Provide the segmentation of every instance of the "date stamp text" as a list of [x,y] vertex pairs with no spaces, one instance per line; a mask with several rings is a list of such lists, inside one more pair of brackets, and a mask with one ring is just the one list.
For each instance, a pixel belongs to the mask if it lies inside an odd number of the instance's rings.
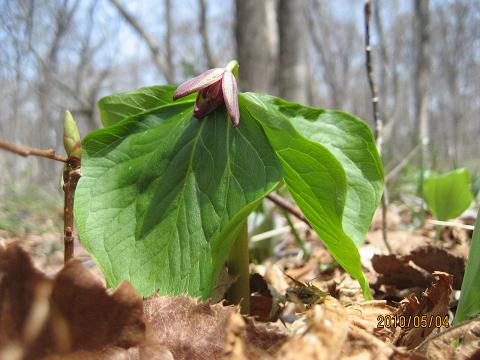
[[403,316],[379,315],[377,318],[377,328],[394,328],[398,327],[403,328],[430,328],[434,327],[438,328],[443,327],[449,328],[449,319],[448,315],[444,316],[429,316],[425,315],[419,316]]

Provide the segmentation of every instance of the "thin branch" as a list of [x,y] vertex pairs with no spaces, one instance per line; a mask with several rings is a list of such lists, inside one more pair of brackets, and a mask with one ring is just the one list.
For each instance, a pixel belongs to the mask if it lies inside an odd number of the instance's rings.
[[388,173],[385,178],[385,182],[388,183],[395,179],[399,172],[405,168],[405,167],[415,155],[418,151],[420,147],[420,144],[417,144],[414,149],[413,149],[390,171]]
[[308,221],[297,207],[292,204],[280,196],[275,193],[271,193],[267,195],[267,198],[281,208],[294,216],[306,224],[311,228],[311,226]]
[[165,78],[168,83],[173,83],[174,81],[172,74],[171,74],[167,60],[162,56],[161,50],[159,46],[152,36],[143,28],[134,16],[129,13],[125,7],[121,4],[119,0],[110,0],[120,14],[124,19],[137,33],[146,43],[153,57],[154,62],[157,67],[163,74]]
[[52,159],[58,161],[67,162],[67,158],[63,156],[57,155],[53,149],[44,150],[28,147],[14,145],[0,139],[0,148],[6,150],[24,157],[30,156],[35,156]]
[[[379,115],[378,104],[379,101],[375,84],[373,69],[370,40],[370,28],[371,8],[371,4],[370,0],[366,0],[364,8],[365,30],[365,43],[366,65],[367,77],[371,92],[373,116],[375,125],[375,137],[378,151],[381,157],[382,150],[383,136],[382,130],[383,123]],[[388,241],[388,236],[387,231],[388,227],[387,220],[387,188],[385,184],[381,201],[382,221],[382,239],[389,253],[393,253]]]

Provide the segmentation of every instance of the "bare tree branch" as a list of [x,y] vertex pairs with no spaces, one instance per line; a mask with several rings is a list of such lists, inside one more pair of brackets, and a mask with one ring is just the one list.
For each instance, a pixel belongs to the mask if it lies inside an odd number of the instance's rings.
[[159,46],[152,36],[143,28],[134,16],[129,13],[125,7],[121,4],[119,0],[110,0],[120,14],[124,19],[137,33],[146,43],[152,55],[154,62],[158,69],[164,76],[167,82],[170,83],[174,83],[174,77],[172,73],[167,60],[163,55],[161,51]]
[[308,221],[297,207],[275,193],[272,192],[266,196],[268,199],[284,210],[293,215],[298,219],[300,220],[306,224],[311,228],[311,226]]
[[66,157],[57,155],[53,149],[43,150],[29,147],[19,146],[12,144],[0,139],[0,148],[6,150],[24,157],[31,156],[29,155],[52,159],[57,161],[66,162],[67,158]]
[[[366,0],[364,7],[365,33],[365,43],[366,65],[367,76],[371,94],[373,115],[375,126],[375,137],[379,153],[381,156],[383,138],[382,137],[382,131],[383,123],[379,115],[378,108],[378,99],[376,87],[375,85],[371,51],[370,38],[370,28],[371,6],[370,0]],[[383,241],[389,253],[393,253],[388,240],[387,230],[388,226],[387,221],[387,189],[385,184],[384,186],[384,190],[381,201],[382,219],[382,235]]]

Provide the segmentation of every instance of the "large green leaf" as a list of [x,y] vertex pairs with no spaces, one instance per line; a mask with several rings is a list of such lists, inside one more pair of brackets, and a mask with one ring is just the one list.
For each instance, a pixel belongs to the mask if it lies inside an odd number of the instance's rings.
[[454,323],[459,323],[469,319],[480,314],[480,233],[480,213],[479,211],[477,218],[471,246],[461,289],[461,294],[454,320]]
[[[170,85],[164,86],[153,86],[140,88],[134,91],[124,92],[104,97],[98,101],[100,116],[102,122],[105,127],[112,125],[126,118],[158,107],[164,105],[171,104],[174,92],[177,87]],[[193,99],[196,95],[192,95],[177,102],[189,101]]]
[[427,205],[435,218],[444,221],[458,217],[469,207],[473,200],[473,197],[470,188],[471,179],[468,170],[464,168],[462,168],[440,175],[430,175],[425,183],[424,190],[424,194]]
[[367,124],[361,120],[349,114],[340,111],[319,109],[285,101],[271,96],[262,95],[261,100],[269,107],[273,107],[291,120],[296,129],[309,139],[326,147],[336,158],[341,164],[346,173],[347,189],[343,213],[342,222],[345,233],[359,246],[363,243],[366,234],[383,192],[383,182],[384,176],[382,163],[377,151],[373,135]]
[[[370,131],[355,118],[339,112],[326,112],[288,103],[282,100],[266,95],[247,93],[240,96],[241,116],[242,120],[252,117],[261,123],[283,166],[287,186],[293,197],[309,221],[340,265],[361,283],[365,297],[371,297],[368,284],[362,271],[360,256],[354,240],[360,243],[367,230],[381,195],[383,180],[383,170]],[[318,125],[309,123],[316,121],[326,123]],[[327,131],[325,136],[317,133]],[[336,138],[343,136],[344,140]]]
[[129,279],[142,295],[148,295],[157,290],[162,294],[186,294],[207,298],[211,293],[215,279],[245,218],[264,196],[274,188],[282,176],[281,167],[260,125],[254,119],[244,118],[237,129],[233,130],[223,109],[200,121],[192,117],[193,101],[160,107],[131,117],[133,110],[120,116],[131,116],[104,129],[96,131],[85,138],[83,143],[82,176],[76,191],[75,213],[81,240],[105,274],[108,284],[112,286],[125,279]]
[[[350,274],[359,280],[367,297],[371,296],[368,288],[368,284],[362,272],[360,258],[355,244],[361,244],[381,195],[383,184],[383,169],[369,128],[361,120],[342,112],[321,110],[287,102],[270,96],[257,94],[245,94],[240,96],[241,123],[260,123],[276,153],[284,170],[286,183],[294,198],[336,259]],[[140,89],[136,91],[109,96],[99,102],[103,123],[108,125],[130,117],[125,123],[132,124],[147,115],[152,109],[172,102],[173,87],[167,86]],[[218,267],[223,261],[224,257],[219,257]],[[186,100],[192,107],[191,100],[193,96]],[[225,242],[228,248],[231,240]],[[138,113],[143,116],[132,117]]]

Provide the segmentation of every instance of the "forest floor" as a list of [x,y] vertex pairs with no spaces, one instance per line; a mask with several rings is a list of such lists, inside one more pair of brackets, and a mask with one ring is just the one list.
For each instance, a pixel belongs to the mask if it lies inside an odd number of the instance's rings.
[[307,230],[300,230],[301,236],[307,240],[311,255],[306,258],[289,232],[283,234],[270,257],[251,267],[251,316],[240,315],[238,307],[226,305],[222,300],[224,292],[232,280],[224,276],[219,278],[214,298],[208,303],[184,296],[174,297],[153,296],[142,300],[129,283],[122,283],[116,290],[106,290],[102,274],[79,243],[75,247],[75,260],[64,267],[61,223],[62,209],[55,209],[44,214],[33,212],[19,212],[18,226],[0,226],[0,359],[40,358],[59,359],[374,359],[472,359],[480,357],[480,318],[471,320],[454,327],[451,322],[457,305],[472,233],[468,226],[474,224],[475,216],[467,213],[454,221],[460,225],[442,226],[439,240],[435,242],[436,228],[427,217],[424,226],[412,226],[415,219],[410,210],[401,204],[391,204],[388,213],[388,240],[393,252],[389,255],[382,239],[381,218],[377,214],[360,252],[364,269],[374,295],[374,301],[365,301],[358,283],[339,267],[317,237]]

